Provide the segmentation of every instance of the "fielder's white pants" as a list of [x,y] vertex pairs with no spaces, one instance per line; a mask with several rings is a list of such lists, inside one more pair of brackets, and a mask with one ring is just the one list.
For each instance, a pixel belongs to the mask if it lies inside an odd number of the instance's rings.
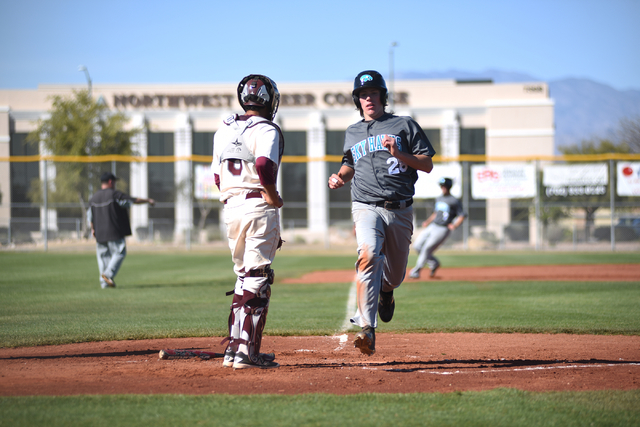
[[[242,196],[237,196],[227,200],[224,209],[224,220],[226,225],[228,241],[236,275],[240,277],[250,270],[262,268],[269,265],[273,262],[280,238],[279,210],[268,204],[261,198],[246,199]],[[245,289],[256,294],[266,278],[261,277],[245,277],[244,283],[237,279],[235,293],[241,295]]]

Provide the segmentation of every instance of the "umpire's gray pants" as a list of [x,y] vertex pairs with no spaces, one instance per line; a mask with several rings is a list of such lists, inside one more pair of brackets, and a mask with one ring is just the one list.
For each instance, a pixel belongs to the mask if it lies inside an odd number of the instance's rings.
[[[113,279],[117,274],[126,256],[126,248],[125,239],[124,238],[113,241],[110,241],[102,243],[97,242],[96,247],[97,258],[100,274],[102,276],[103,274]],[[101,288],[107,288],[107,283],[100,277]]]
[[414,271],[418,271],[423,268],[426,263],[430,270],[437,268],[440,264],[434,253],[439,246],[446,240],[450,233],[450,229],[448,227],[432,223],[431,222],[419,235],[414,245],[419,254]]
[[413,210],[411,206],[403,209],[391,210],[363,203],[353,202],[352,210],[358,247],[358,259],[356,263],[357,301],[357,312],[349,321],[361,327],[369,326],[377,327],[378,300],[381,289],[387,292],[400,286],[405,277],[413,229]]

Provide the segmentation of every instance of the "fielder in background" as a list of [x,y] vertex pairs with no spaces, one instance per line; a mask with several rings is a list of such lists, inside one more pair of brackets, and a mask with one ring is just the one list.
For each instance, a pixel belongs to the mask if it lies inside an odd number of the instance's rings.
[[117,177],[109,172],[104,172],[101,177],[101,189],[92,196],[87,214],[87,220],[91,227],[92,234],[96,239],[96,248],[100,277],[101,288],[116,288],[114,280],[126,256],[126,248],[125,237],[131,235],[131,230],[128,209],[132,203],[138,204],[149,203],[152,207],[156,202],[152,199],[136,198],[115,189]]
[[442,178],[438,181],[443,194],[435,199],[435,211],[423,222],[422,227],[426,227],[420,234],[417,239],[414,246],[419,254],[416,265],[410,272],[410,277],[416,279],[420,278],[420,272],[426,263],[430,270],[430,277],[434,277],[436,272],[440,265],[439,261],[433,254],[439,246],[444,243],[452,231],[459,227],[467,215],[464,211],[460,200],[451,195],[450,191],[454,181],[450,178]]
[[280,96],[275,82],[266,76],[253,74],[242,79],[237,88],[238,101],[246,114],[233,115],[225,119],[214,137],[212,171],[221,194],[220,201],[224,203],[224,219],[235,272],[237,276],[233,296],[228,323],[229,327],[229,342],[225,351],[223,366],[236,369],[255,368],[277,368],[274,353],[260,354],[261,340],[266,321],[274,276],[274,272],[271,267],[276,251],[281,245],[278,209],[283,206],[283,201],[276,189],[277,174],[284,149],[284,140],[281,129],[272,122],[277,112]]
[[432,156],[436,153],[421,127],[409,117],[399,117],[386,112],[388,93],[384,79],[380,73],[371,70],[359,73],[354,80],[353,100],[363,119],[348,128],[345,135],[344,154],[340,170],[329,177],[328,188],[337,189],[351,181],[352,212],[358,247],[358,258],[356,262],[357,279],[357,311],[350,321],[363,329],[355,335],[354,346],[368,356],[375,352],[375,331],[378,313],[382,322],[389,322],[393,317],[395,306],[393,291],[400,286],[405,277],[413,227],[413,204],[414,185],[418,177],[417,170],[429,173],[433,169]]

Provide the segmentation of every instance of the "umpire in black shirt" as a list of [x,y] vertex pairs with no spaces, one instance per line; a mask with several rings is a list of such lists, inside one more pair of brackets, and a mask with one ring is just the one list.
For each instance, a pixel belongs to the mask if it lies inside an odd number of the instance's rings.
[[132,203],[136,204],[149,203],[152,207],[156,202],[152,199],[136,198],[115,189],[117,177],[109,172],[104,172],[101,177],[101,189],[92,196],[88,213],[88,221],[91,225],[92,234],[96,239],[96,250],[102,288],[116,287],[114,279],[126,255],[125,237],[132,234],[129,218],[128,209]]

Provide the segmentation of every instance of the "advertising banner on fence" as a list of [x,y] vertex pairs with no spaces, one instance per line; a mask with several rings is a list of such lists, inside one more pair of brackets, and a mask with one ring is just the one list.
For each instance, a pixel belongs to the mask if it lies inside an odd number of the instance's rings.
[[453,186],[450,193],[455,197],[462,198],[462,168],[460,163],[453,162],[451,163],[435,163],[432,171],[428,174],[418,170],[418,179],[415,185],[415,198],[434,198],[442,195],[438,182],[441,178],[445,177],[453,179]]
[[471,169],[472,180],[472,195],[474,199],[527,198],[535,197],[536,193],[535,180],[535,169],[534,165],[525,163],[511,163],[509,164],[473,165]]
[[640,162],[633,162],[619,161],[617,164],[617,194],[620,196],[640,196]]
[[209,165],[195,165],[194,190],[195,198],[207,200],[212,199],[219,199],[220,195],[218,188],[215,183],[214,175]]
[[563,197],[574,196],[604,195],[607,191],[608,177],[608,167],[606,163],[590,164],[554,165],[548,165],[543,167],[543,184],[545,188],[546,197],[559,196]]

